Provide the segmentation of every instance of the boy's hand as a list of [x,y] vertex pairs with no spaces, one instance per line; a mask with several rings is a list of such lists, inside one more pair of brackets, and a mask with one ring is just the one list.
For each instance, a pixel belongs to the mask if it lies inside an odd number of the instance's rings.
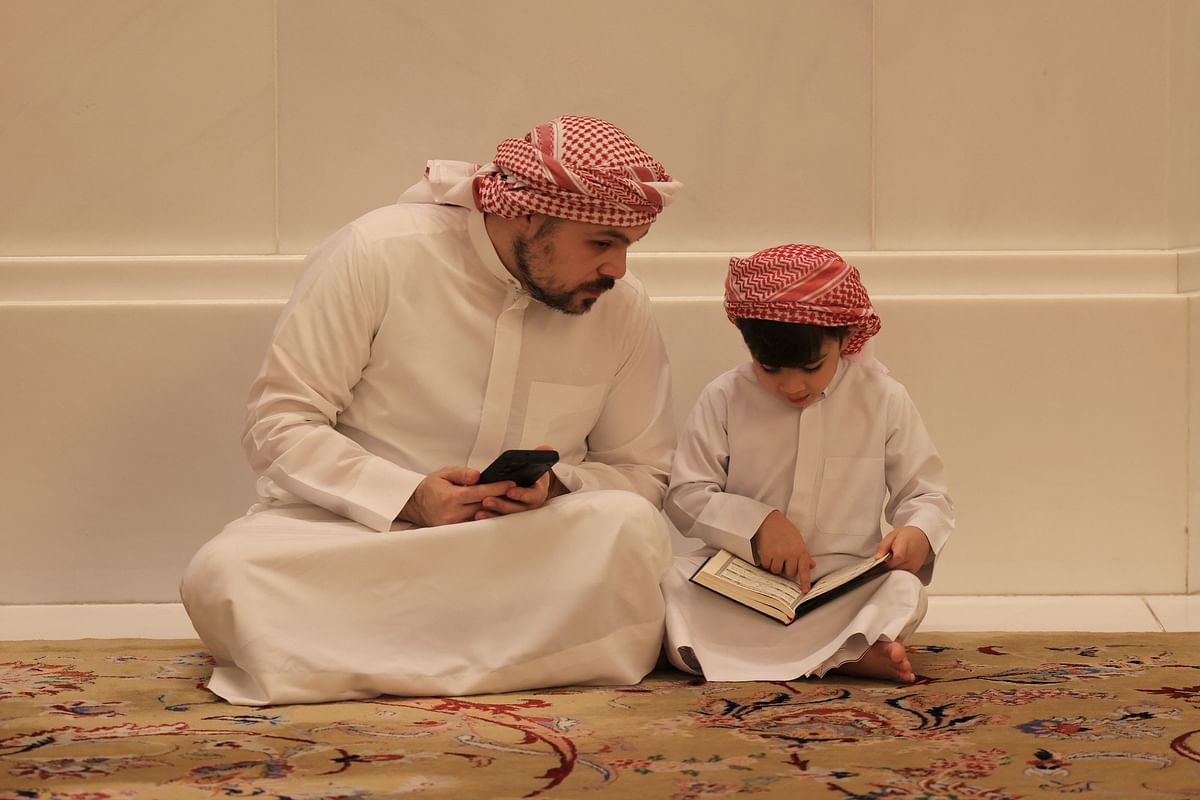
[[752,541],[760,566],[769,571],[795,580],[805,593],[811,588],[811,571],[815,566],[800,532],[779,510],[773,510],[762,522]]
[[916,572],[925,564],[931,553],[931,547],[927,536],[920,528],[913,526],[904,526],[893,530],[883,539],[876,551],[877,558],[890,551],[892,555],[888,565],[889,569]]

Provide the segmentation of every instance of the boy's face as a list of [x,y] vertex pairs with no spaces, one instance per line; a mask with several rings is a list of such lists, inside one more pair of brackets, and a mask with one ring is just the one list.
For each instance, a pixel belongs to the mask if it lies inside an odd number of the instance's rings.
[[824,338],[818,360],[799,368],[779,368],[761,365],[757,360],[752,362],[754,371],[761,384],[780,396],[783,401],[795,408],[804,408],[817,401],[835,376],[840,357],[841,341],[836,338]]

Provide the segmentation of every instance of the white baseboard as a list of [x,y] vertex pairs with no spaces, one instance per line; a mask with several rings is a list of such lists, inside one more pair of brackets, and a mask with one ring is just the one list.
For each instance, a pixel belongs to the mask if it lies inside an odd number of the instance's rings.
[[0,641],[17,640],[55,640],[95,638],[193,639],[197,636],[181,603],[158,603],[154,604],[97,604],[0,606]]
[[[931,595],[928,614],[920,629],[925,632],[1017,631],[1159,632],[1200,630],[1200,595],[1108,596],[965,596]],[[0,642],[18,640],[64,640],[90,638],[196,639],[196,634],[180,603],[153,604],[101,604],[0,606]]]

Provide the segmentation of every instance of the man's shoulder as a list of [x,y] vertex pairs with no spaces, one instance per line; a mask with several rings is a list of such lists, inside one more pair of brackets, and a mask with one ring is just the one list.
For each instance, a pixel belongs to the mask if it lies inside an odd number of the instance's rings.
[[383,242],[409,239],[418,241],[432,238],[466,236],[468,219],[471,212],[467,209],[455,206],[409,203],[398,203],[372,210],[352,221],[349,226],[361,240],[368,242]]

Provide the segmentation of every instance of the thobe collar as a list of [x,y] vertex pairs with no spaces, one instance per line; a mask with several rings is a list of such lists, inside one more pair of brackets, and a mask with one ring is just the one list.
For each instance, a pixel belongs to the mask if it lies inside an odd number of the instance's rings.
[[484,212],[469,209],[468,230],[471,242],[477,254],[489,273],[512,290],[519,292],[525,292],[519,280],[511,274],[500,258],[486,229]]
[[843,356],[839,361],[835,374],[826,388],[814,402],[805,408],[799,409],[800,413],[825,400],[837,389],[843,380],[848,367],[846,359]]
[[825,399],[835,392],[843,380],[848,368],[848,363],[844,356],[839,358],[839,362],[833,378],[822,394],[820,399]]

